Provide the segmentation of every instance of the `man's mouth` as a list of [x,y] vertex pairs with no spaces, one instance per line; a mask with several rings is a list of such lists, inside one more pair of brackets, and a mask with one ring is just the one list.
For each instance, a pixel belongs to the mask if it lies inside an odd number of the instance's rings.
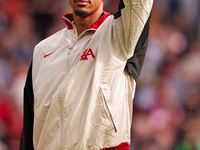
[[85,6],[91,3],[89,0],[74,0],[74,1],[77,5],[84,6]]

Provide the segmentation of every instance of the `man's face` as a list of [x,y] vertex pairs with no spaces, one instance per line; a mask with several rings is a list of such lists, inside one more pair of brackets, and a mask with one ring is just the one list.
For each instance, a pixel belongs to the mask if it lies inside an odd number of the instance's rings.
[[82,17],[86,17],[92,14],[93,13],[95,13],[102,5],[103,7],[103,0],[68,0],[69,2],[69,4],[73,10],[73,11],[75,14],[76,15]]

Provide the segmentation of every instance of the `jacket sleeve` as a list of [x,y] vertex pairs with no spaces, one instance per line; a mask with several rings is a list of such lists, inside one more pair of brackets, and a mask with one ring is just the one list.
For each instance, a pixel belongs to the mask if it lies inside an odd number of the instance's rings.
[[114,18],[116,21],[115,20],[114,30],[117,34],[118,42],[119,43],[122,50],[125,54],[127,59],[133,56],[134,51],[145,25],[150,15],[152,9],[153,1],[154,0],[120,0],[118,11],[114,14]]
[[32,64],[31,62],[27,76],[25,85],[24,90],[24,103],[23,122],[23,126],[21,138],[20,145],[20,150],[34,150],[33,145],[33,129],[34,115],[33,104],[34,98],[32,84]]
[[151,15],[150,15],[147,21],[140,37],[138,41],[132,57],[128,59],[125,67],[125,71],[126,71],[132,75],[136,81],[137,81],[141,71],[143,64],[147,48],[148,40],[149,31]]

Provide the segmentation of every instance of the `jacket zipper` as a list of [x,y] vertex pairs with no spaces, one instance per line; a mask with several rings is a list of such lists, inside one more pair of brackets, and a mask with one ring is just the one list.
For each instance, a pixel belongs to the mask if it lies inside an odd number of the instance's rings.
[[105,108],[106,113],[116,133],[117,131],[117,130],[113,117],[111,110],[108,104],[104,93],[102,88],[100,88],[100,91],[102,92],[100,92],[103,99],[103,101]]

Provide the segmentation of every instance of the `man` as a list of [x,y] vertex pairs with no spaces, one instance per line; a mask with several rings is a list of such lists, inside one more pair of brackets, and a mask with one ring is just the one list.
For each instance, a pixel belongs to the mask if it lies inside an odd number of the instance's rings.
[[129,150],[131,121],[132,117],[132,102],[134,94],[136,81],[139,75],[143,61],[146,49],[149,24],[150,14],[152,8],[153,0],[120,0],[119,9],[113,16],[103,11],[103,0],[69,0],[69,3],[73,10],[73,14],[67,14],[62,17],[67,25],[67,27],[39,43],[35,48],[32,63],[29,70],[26,83],[24,90],[24,123],[21,141],[20,148],[28,150],[34,149],[39,150],[81,150],[122,149]]

